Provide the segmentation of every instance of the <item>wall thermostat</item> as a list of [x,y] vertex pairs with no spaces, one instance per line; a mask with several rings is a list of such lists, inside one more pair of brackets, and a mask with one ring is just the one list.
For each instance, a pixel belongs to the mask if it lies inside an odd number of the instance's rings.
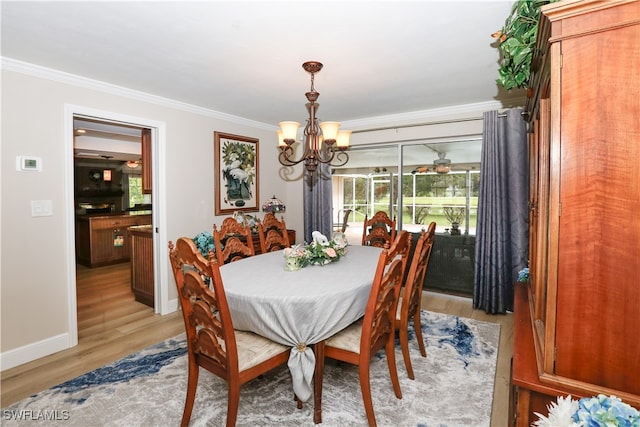
[[16,169],[19,171],[42,171],[42,159],[38,157],[28,156],[16,156]]

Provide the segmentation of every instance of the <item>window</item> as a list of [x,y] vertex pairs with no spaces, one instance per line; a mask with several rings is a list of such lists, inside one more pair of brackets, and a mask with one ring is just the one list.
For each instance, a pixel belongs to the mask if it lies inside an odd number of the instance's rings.
[[[333,171],[333,190],[334,222],[339,222],[345,209],[352,209],[353,213],[349,222],[353,234],[361,233],[358,223],[362,224],[365,215],[370,216],[380,209],[397,218],[398,226],[409,231],[418,231],[432,221],[436,222],[438,232],[458,233],[475,235],[477,216],[481,137],[432,141],[422,143],[373,145],[366,147],[353,147],[350,151],[350,161],[346,166]],[[451,171],[446,174],[436,174],[433,162],[442,152],[451,160]],[[401,190],[398,187],[398,170],[402,170],[402,183]],[[401,191],[401,198],[396,194]]]
[[403,176],[403,224],[409,229],[419,225],[427,225],[433,220],[439,225],[438,230],[449,231],[455,222],[461,231],[466,233],[475,234],[477,216],[479,171],[466,171],[464,172],[453,172],[443,175],[431,173],[417,173]]
[[148,195],[142,193],[142,179],[141,175],[132,175],[127,175],[128,179],[128,207],[133,208],[137,204],[141,204],[150,203]]

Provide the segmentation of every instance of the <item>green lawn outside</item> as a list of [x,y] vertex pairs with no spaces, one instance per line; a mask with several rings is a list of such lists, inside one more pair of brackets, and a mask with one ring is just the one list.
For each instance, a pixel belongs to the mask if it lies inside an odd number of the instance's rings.
[[[411,211],[415,205],[418,216],[419,223],[426,225],[433,221],[440,227],[449,227],[450,223],[443,214],[442,208],[446,206],[466,207],[466,197],[417,197],[414,199],[405,197],[403,200],[404,207],[402,215],[402,220],[403,224],[413,224]],[[478,197],[470,197],[470,228],[475,228],[477,221],[477,213]],[[360,206],[350,220],[360,222],[364,220],[365,206]],[[389,198],[383,198],[376,202],[375,206],[375,210],[387,210],[389,203]],[[420,207],[431,207],[427,216],[420,215]],[[461,229],[465,229],[464,218],[460,224]]]

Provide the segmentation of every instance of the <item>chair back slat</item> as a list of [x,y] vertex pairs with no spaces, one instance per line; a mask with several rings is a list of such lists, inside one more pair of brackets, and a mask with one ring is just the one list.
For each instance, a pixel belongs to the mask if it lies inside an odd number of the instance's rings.
[[398,255],[397,247],[383,250],[379,258],[363,321],[360,355],[368,357],[376,352],[386,344],[390,334],[395,332],[395,315],[402,279],[402,260]]
[[412,261],[406,278],[405,287],[403,295],[403,311],[402,315],[409,317],[420,309],[424,282],[433,246],[436,224],[435,222],[431,222],[427,231],[423,231],[416,244]]
[[[397,235],[391,246],[392,251],[396,253],[396,258],[401,259],[402,263],[402,270],[403,278],[405,278],[408,267],[408,261],[411,250],[411,234],[406,230],[399,230]],[[391,260],[387,261],[390,263]]]
[[284,249],[290,247],[289,238],[284,217],[279,221],[273,213],[270,212],[265,214],[264,218],[258,224],[258,229],[262,253],[270,252]]
[[386,212],[382,211],[378,211],[370,219],[365,216],[363,228],[363,235],[361,244],[363,245],[379,247],[383,247],[387,244],[391,244],[396,239],[396,218],[390,219]]
[[239,223],[234,217],[229,217],[224,219],[219,229],[214,223],[213,230],[215,249],[218,263],[222,265],[255,255],[255,250],[252,237],[251,229],[243,223]]

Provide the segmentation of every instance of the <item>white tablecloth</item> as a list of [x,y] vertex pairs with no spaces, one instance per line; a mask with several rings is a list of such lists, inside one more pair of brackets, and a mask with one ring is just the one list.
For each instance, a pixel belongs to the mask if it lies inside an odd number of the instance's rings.
[[292,375],[294,393],[304,402],[312,395],[312,383],[316,357],[309,345],[327,339],[364,315],[367,302],[381,248],[349,246],[347,254],[338,261],[324,266],[309,266],[293,272],[284,270],[285,261],[282,250],[252,257],[224,265],[220,269],[235,329],[251,331],[277,342],[292,347],[288,365]]

